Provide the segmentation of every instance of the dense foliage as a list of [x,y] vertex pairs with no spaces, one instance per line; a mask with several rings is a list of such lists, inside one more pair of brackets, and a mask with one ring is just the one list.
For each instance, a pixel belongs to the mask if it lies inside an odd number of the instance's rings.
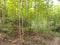
[[20,27],[24,28],[28,28],[26,30],[28,29],[29,31],[29,28],[33,29],[33,31],[37,31],[37,30],[41,32],[43,32],[44,29],[44,32],[47,31],[55,30],[56,27],[60,25],[60,5],[59,7],[60,4],[59,2],[59,5],[55,6],[54,4],[53,6],[53,2],[49,0],[0,0],[0,30],[10,30],[8,31],[10,35],[10,33],[11,33],[13,29],[11,29],[15,27],[19,29]]

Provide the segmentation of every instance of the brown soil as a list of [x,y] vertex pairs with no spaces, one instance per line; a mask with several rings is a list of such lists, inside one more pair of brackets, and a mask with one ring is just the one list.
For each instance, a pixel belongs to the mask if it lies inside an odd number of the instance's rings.
[[0,33],[0,45],[41,45],[39,44],[44,45],[59,45],[60,41],[60,38],[59,37],[55,37],[51,34],[44,34],[31,32],[25,32],[23,36],[24,37],[19,37],[15,36],[17,37],[16,39],[14,35],[14,37],[8,35],[4,33]]

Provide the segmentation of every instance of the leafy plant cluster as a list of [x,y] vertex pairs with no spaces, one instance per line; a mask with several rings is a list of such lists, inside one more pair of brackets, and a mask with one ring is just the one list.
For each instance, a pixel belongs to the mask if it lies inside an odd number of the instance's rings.
[[[55,30],[55,28],[60,25],[60,12],[59,12],[60,6],[59,6],[60,4],[56,6],[53,5],[53,2],[49,0],[0,0],[0,30],[5,30],[6,29],[6,30],[11,30],[7,32],[11,33],[13,29],[10,28],[16,27],[19,28],[19,26],[23,27],[23,28],[28,28],[29,31],[29,28],[33,29],[33,31],[38,31],[39,32],[40,31],[40,32],[46,32],[47,31]],[[7,28],[7,29],[6,28]]]

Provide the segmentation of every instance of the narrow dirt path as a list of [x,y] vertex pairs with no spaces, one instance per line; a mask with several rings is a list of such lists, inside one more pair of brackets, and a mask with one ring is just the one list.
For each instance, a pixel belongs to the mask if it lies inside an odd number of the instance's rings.
[[51,41],[50,45],[60,45],[59,43],[60,41],[60,37],[55,37],[53,41]]

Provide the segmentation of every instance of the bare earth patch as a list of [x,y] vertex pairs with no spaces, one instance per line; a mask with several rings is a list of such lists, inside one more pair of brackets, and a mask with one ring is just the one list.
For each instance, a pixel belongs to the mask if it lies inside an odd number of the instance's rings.
[[25,32],[24,36],[22,38],[18,37],[20,38],[16,38],[6,35],[8,34],[1,33],[0,36],[0,45],[60,45],[60,37],[55,37],[51,34],[43,34],[30,32],[29,34],[29,32]]

